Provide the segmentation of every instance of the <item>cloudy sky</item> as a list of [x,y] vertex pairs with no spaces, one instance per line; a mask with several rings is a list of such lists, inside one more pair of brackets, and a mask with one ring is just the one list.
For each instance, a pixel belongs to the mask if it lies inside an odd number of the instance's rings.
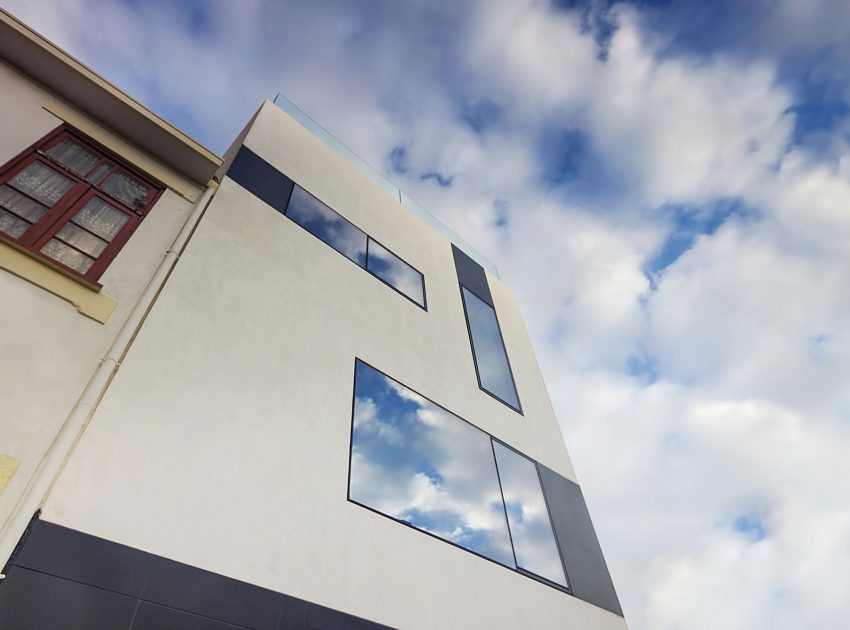
[[632,629],[837,629],[850,627],[850,74],[850,4],[842,0],[663,0],[639,2],[459,1],[160,2],[155,0],[0,0],[10,10],[143,102],[220,153],[265,97],[281,92],[493,260],[517,292],[624,608]]

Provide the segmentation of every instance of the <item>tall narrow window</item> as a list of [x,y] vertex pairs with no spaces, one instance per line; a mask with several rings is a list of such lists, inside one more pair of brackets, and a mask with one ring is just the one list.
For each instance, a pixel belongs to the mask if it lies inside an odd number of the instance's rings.
[[506,351],[494,308],[485,302],[465,287],[461,286],[462,297],[467,320],[478,380],[480,387],[519,412],[520,405]]
[[421,273],[365,233],[338,213],[299,186],[294,185],[284,214],[306,230],[424,309],[426,308],[424,278]]
[[95,283],[152,206],[162,191],[162,187],[133,172],[104,150],[66,128],[59,128],[5,165],[0,170],[0,235],[21,248],[34,252],[70,274]]
[[517,564],[518,568],[528,571],[564,587],[567,583],[544,495],[540,483],[535,463],[517,452],[494,440],[493,445]]

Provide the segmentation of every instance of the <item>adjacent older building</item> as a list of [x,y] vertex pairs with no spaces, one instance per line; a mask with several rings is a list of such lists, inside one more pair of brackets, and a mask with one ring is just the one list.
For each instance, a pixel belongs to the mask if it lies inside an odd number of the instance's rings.
[[626,626],[514,296],[488,262],[281,97],[264,103],[222,159],[217,157],[12,18],[0,12],[0,268],[3,387],[0,432],[0,546],[0,628],[543,628],[622,629]]

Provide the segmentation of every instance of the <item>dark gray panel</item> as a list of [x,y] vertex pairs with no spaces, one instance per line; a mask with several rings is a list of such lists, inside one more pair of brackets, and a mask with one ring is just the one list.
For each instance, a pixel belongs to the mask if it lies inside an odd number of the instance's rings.
[[459,249],[452,243],[452,251],[459,283],[468,289],[489,305],[495,307],[493,302],[484,268]]
[[236,630],[244,628],[244,626],[237,626],[181,611],[142,601],[140,604],[132,625],[132,630]]
[[392,630],[390,627],[382,625],[345,613],[339,611],[314,604],[307,604],[306,630],[379,630],[381,629]]
[[572,592],[576,597],[622,616],[622,611],[585,502],[579,486],[538,462],[541,481],[551,515]]
[[153,563],[149,580],[142,596],[144,600],[183,610],[230,623],[254,628],[273,629],[277,627],[282,605],[281,595],[272,591],[166,559],[157,557]]
[[14,559],[15,565],[137,597],[141,595],[153,556],[144,552],[41,520],[34,520],[24,545]]
[[21,567],[13,566],[0,587],[0,628],[19,630],[121,630],[129,628],[137,603],[134,598],[33,571]]
[[228,171],[227,175],[251,193],[283,214],[292,192],[293,182],[287,177],[245,146],[241,146]]
[[284,603],[279,630],[304,630],[305,628],[307,609],[307,602],[293,597],[284,595]]

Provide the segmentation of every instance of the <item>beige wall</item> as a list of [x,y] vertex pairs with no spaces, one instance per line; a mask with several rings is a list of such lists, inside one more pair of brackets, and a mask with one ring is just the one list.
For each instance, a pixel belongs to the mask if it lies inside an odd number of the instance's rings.
[[44,508],[47,520],[401,628],[541,628],[623,629],[623,619],[498,565],[458,549],[346,501],[354,360],[357,356],[570,478],[575,478],[512,292],[491,278],[491,286],[525,414],[521,416],[478,389],[449,243],[281,112],[266,103],[245,142],[252,149],[424,273],[429,309],[426,313],[228,179],[223,182]]
[[[79,313],[72,304],[22,278],[0,269],[0,425],[0,454],[19,460],[20,464],[0,496],[0,527],[4,524],[32,475],[84,388],[187,216],[199,191],[175,174],[174,181],[183,181],[186,197],[167,190],[102,277],[103,293],[118,303],[104,325]],[[4,163],[61,123],[61,119],[47,111],[46,106],[58,111],[70,108],[4,64],[0,63],[0,164]],[[110,142],[110,147],[137,164],[138,151],[107,130],[78,112],[74,115],[93,132]]]

